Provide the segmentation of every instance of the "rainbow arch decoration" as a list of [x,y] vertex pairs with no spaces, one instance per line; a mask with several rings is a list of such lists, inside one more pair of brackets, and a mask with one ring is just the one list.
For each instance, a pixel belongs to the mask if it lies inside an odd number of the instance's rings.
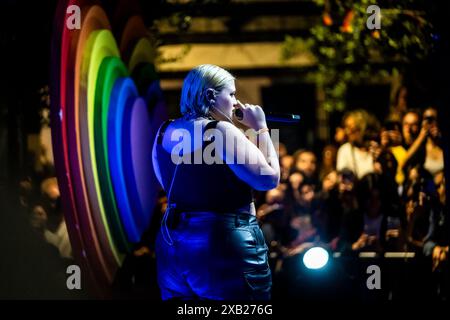
[[[125,23],[119,38],[115,33],[107,14],[100,1],[90,0],[59,0],[54,21],[52,41],[51,110],[52,141],[55,159],[55,164],[65,217],[75,259],[81,266],[86,284],[99,297],[108,297],[111,293],[111,286],[126,254],[130,253],[150,224],[159,187],[152,168],[151,150],[155,135],[161,123],[168,118],[167,111],[154,63],[155,53],[143,20],[139,15],[133,14],[121,18]],[[68,29],[66,22],[71,13],[67,13],[67,7],[77,5],[81,10],[81,29]]]

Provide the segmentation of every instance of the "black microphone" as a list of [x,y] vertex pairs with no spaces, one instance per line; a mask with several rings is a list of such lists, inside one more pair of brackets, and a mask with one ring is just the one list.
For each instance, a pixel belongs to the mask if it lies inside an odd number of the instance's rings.
[[[292,114],[278,113],[272,112],[268,112],[266,115],[266,121],[276,123],[288,123],[290,124],[299,123],[301,118],[300,115]],[[243,113],[241,109],[235,109],[235,115],[238,120],[242,120],[243,118]]]
[[266,121],[270,122],[281,123],[291,123],[291,124],[300,122],[301,117],[300,115],[283,113],[278,113],[268,112],[266,115]]

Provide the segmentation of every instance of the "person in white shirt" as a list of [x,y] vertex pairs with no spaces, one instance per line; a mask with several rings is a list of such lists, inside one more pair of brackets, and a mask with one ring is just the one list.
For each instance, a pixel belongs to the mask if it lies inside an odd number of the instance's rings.
[[363,143],[365,132],[368,128],[370,122],[374,122],[373,117],[363,110],[355,110],[347,113],[343,118],[345,132],[347,137],[347,142],[338,149],[337,156],[337,162],[336,166],[338,171],[345,169],[349,169],[360,179],[366,174],[374,172],[374,161],[373,156],[367,147]]

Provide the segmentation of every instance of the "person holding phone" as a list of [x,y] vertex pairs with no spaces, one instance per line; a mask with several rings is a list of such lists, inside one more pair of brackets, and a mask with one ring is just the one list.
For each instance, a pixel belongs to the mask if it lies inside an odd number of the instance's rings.
[[[167,121],[160,128],[153,145],[153,163],[155,174],[167,194],[168,204],[156,242],[157,275],[162,299],[261,300],[270,299],[272,281],[264,238],[256,219],[252,190],[270,190],[278,185],[280,177],[278,157],[269,134],[263,109],[258,105],[244,104],[236,99],[235,78],[227,71],[217,66],[205,64],[192,69],[184,79],[180,104],[182,118]],[[257,139],[248,139],[240,128],[253,129]],[[178,149],[181,140],[190,151]],[[205,161],[207,154],[213,155],[216,161]],[[202,132],[202,139],[198,139],[198,131]]]
[[441,134],[438,123],[438,116],[436,108],[432,107],[429,107],[424,111],[423,116],[424,120],[429,127],[428,134],[425,147],[426,151],[425,157],[424,168],[428,170],[434,177],[440,172],[444,170],[444,159],[443,150],[441,146]]
[[405,176],[403,170],[403,162],[406,157],[407,151],[404,147],[402,143],[402,126],[400,122],[390,119],[385,122],[382,128],[380,135],[380,143],[382,147],[392,153],[397,163],[397,168],[395,178],[395,180],[398,185],[402,185],[405,179]]

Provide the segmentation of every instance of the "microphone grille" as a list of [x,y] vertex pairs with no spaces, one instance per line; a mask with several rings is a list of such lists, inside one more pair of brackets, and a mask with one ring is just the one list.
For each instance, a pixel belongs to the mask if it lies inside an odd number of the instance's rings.
[[238,120],[242,120],[243,118],[243,113],[241,109],[235,109],[235,112],[234,113],[236,117]]

